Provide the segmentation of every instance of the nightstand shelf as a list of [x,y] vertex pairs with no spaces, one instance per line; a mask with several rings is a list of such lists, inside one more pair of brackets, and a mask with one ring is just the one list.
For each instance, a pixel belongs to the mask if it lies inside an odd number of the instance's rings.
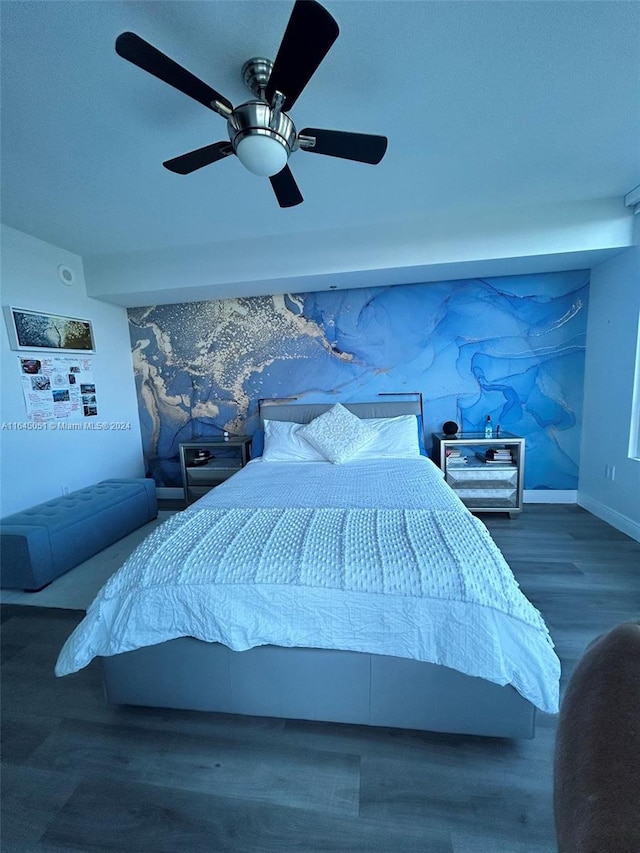
[[[503,432],[499,437],[486,438],[483,433],[461,433],[453,437],[440,433],[432,433],[432,459],[444,472],[446,481],[470,510],[474,512],[507,512],[511,517],[522,511],[525,449],[525,438]],[[498,450],[508,458],[496,461],[483,461],[487,456],[491,457]],[[456,460],[466,458],[466,463]]]
[[231,436],[227,439],[221,438],[204,438],[184,442],[179,445],[180,461],[185,504],[188,505],[198,499],[245,466],[249,460],[251,438],[243,436]]

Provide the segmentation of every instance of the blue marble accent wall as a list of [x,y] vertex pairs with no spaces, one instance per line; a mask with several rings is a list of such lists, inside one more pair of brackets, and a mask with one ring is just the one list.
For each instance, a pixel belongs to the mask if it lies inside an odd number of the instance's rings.
[[577,489],[581,426],[589,276],[587,271],[566,272],[200,302],[132,309],[128,311],[145,455],[149,474],[161,485],[179,485],[178,442],[196,436],[220,434],[221,430],[251,434],[257,426],[257,399],[297,395],[310,402],[371,400],[380,392],[422,391],[425,403],[425,424],[428,432],[439,430],[444,421],[454,420],[466,430],[481,429],[489,413],[494,424],[527,438],[526,489]]

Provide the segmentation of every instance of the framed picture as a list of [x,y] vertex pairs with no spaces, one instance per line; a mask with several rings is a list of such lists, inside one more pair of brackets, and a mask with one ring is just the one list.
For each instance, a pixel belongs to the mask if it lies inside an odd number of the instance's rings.
[[95,352],[94,336],[91,321],[8,306],[3,306],[11,350],[17,350],[71,352]]

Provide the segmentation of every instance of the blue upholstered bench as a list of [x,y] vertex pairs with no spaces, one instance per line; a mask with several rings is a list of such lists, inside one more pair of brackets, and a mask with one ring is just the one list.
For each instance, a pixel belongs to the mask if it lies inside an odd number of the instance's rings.
[[154,480],[149,479],[108,479],[97,484],[49,501],[6,517],[0,520],[0,587],[10,589],[39,590],[67,571],[156,517],[158,512]]

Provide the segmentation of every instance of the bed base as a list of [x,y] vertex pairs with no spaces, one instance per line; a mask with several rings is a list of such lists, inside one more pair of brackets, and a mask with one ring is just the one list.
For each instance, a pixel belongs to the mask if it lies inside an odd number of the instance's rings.
[[107,698],[110,703],[283,718],[346,723],[451,733],[525,739],[534,737],[535,707],[510,686],[502,686],[438,665],[408,659],[346,651],[263,646],[236,653],[225,646],[186,637],[101,659]]

